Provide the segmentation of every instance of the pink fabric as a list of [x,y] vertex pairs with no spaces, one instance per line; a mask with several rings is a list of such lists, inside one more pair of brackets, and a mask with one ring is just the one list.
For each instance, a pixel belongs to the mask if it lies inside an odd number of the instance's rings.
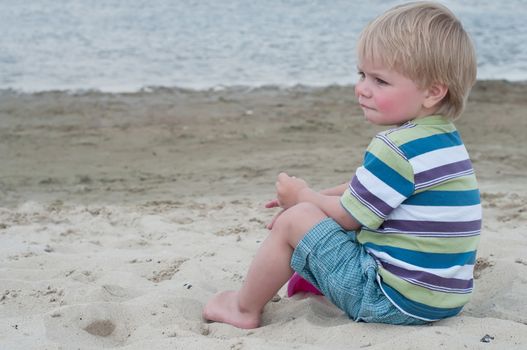
[[287,292],[288,298],[295,294],[299,292],[307,292],[312,293],[318,295],[323,295],[320,291],[309,282],[303,278],[295,272],[288,282]]

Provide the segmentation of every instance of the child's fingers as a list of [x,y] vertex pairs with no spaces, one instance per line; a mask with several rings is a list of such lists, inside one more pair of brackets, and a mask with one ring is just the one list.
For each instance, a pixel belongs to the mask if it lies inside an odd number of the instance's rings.
[[273,217],[272,221],[267,225],[266,226],[267,229],[271,230],[273,228],[274,224],[279,216],[285,211],[283,210],[281,211]]
[[274,208],[279,206],[278,200],[277,199],[273,199],[275,200],[269,201],[269,202],[265,204],[265,208]]

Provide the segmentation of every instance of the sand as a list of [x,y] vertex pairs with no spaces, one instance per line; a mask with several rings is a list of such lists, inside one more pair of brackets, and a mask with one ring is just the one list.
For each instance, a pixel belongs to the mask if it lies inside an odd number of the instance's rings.
[[498,82],[478,82],[464,115],[457,123],[471,155],[481,187],[484,211],[484,225],[477,263],[475,296],[459,316],[422,327],[406,327],[352,322],[322,297],[286,297],[284,287],[264,311],[262,328],[244,331],[224,324],[203,322],[200,311],[209,297],[219,290],[239,288],[253,255],[268,232],[264,227],[277,210],[262,208],[266,201],[273,198],[275,177],[281,170],[305,178],[313,188],[321,189],[349,180],[361,160],[366,145],[378,129],[364,121],[354,100],[352,87],[305,88],[235,88],[195,91],[176,89],[155,89],[128,94],[50,92],[30,94],[2,90],[0,97],[0,349],[342,349],[527,349],[527,190],[524,183],[527,166],[527,96],[527,84]]

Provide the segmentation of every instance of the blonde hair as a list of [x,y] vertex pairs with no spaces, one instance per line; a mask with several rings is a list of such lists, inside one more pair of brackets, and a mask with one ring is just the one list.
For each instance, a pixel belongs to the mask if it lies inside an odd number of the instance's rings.
[[413,2],[392,8],[368,24],[360,35],[357,48],[359,63],[366,61],[392,69],[414,81],[420,88],[426,88],[435,83],[445,84],[448,89],[447,95],[443,98],[436,113],[452,119],[457,118],[463,110],[470,91],[476,80],[477,63],[473,43],[460,22],[450,10],[444,6],[433,2]]

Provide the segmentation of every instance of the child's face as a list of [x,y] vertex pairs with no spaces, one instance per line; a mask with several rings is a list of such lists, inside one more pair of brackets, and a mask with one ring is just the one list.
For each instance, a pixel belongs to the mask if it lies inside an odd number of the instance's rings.
[[427,115],[427,111],[423,104],[427,93],[426,89],[419,88],[415,82],[408,78],[397,72],[378,65],[373,65],[369,62],[361,62],[358,68],[360,79],[355,88],[355,94],[367,120],[378,125],[399,125],[416,118]]

